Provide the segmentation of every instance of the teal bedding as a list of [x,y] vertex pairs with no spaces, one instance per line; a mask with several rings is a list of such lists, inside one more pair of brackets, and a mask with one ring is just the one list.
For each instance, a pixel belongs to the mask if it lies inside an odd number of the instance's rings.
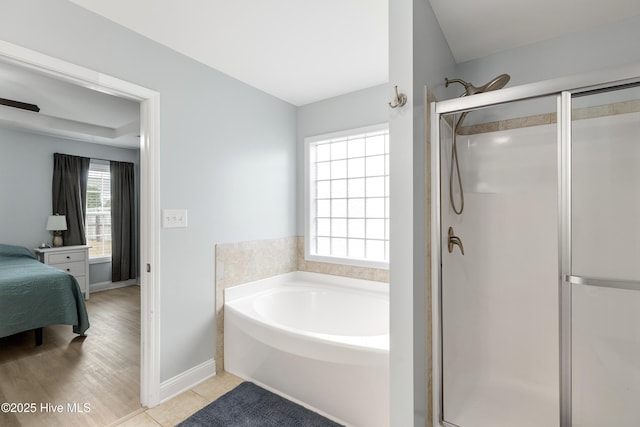
[[74,333],[84,335],[89,326],[89,322],[83,295],[76,280],[72,275],[39,262],[27,248],[17,246],[0,244],[0,337],[8,336],[20,332],[55,324],[65,324],[72,325]]

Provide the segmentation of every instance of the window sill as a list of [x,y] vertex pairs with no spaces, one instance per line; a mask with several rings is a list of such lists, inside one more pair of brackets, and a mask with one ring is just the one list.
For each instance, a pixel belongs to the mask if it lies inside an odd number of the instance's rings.
[[374,268],[388,270],[389,268],[389,263],[381,261],[373,261],[357,259],[332,256],[305,254],[305,260],[308,261],[328,263],[342,265],[347,265],[357,267],[370,268]]
[[89,264],[112,263],[112,257],[110,256],[106,257],[101,257],[89,258]]

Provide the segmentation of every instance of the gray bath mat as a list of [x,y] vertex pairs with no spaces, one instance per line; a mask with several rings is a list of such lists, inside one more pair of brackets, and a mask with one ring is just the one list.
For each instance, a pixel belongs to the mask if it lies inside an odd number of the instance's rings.
[[341,425],[303,407],[266,390],[250,382],[243,382],[234,389],[200,410],[178,425],[180,427],[340,427]]

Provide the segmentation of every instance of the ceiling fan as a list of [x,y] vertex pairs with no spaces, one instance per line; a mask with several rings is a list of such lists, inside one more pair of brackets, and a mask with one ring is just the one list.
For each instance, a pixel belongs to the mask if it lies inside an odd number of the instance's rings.
[[37,105],[8,99],[2,98],[0,98],[0,105],[3,105],[15,108],[37,112],[41,111],[40,110],[40,109]]

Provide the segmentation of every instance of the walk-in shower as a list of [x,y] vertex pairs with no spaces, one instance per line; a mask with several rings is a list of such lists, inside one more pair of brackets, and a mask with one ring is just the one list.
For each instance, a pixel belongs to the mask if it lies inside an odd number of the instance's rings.
[[[530,84],[433,103],[431,112],[432,250],[434,425],[453,427],[561,427],[640,426],[640,194],[640,64],[623,68]],[[452,169],[458,168],[465,200],[464,212],[457,213],[460,203],[450,203]],[[505,86],[499,78],[480,88],[470,88],[468,92]],[[464,241],[464,252],[449,249]]]

